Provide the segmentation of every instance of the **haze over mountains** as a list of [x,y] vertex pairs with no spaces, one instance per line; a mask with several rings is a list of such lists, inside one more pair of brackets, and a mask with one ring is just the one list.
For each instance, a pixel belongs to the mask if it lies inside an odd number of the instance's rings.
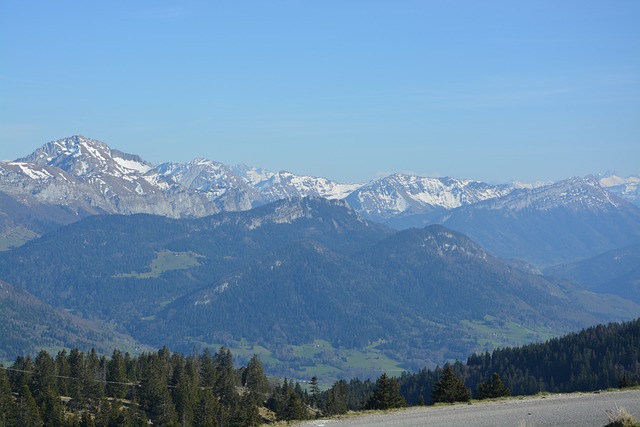
[[[0,197],[3,201],[0,231],[5,247],[23,242],[43,232],[92,214],[107,213],[151,213],[175,218],[204,216],[223,211],[240,211],[285,198],[313,196],[331,199],[345,199],[362,217],[400,229],[424,226],[431,223],[441,223],[464,232],[478,228],[479,215],[486,223],[501,221],[503,217],[547,214],[547,222],[555,210],[558,222],[563,222],[560,211],[566,208],[576,214],[583,209],[597,218],[599,211],[608,209],[619,210],[621,218],[615,221],[621,229],[637,219],[638,209],[630,204],[638,201],[640,179],[606,176],[597,181],[594,177],[574,178],[551,184],[524,185],[515,183],[493,184],[454,178],[432,178],[395,174],[362,184],[341,184],[325,178],[297,176],[287,172],[276,173],[243,165],[231,167],[211,160],[197,159],[185,164],[167,163],[154,166],[137,155],[126,154],[101,142],[78,135],[48,143],[27,156],[12,162],[0,162]],[[508,243],[494,243],[495,230],[470,235],[500,256],[522,257],[541,264],[575,260],[579,257],[593,255],[632,243],[635,237],[607,236],[599,240],[597,245],[573,257],[564,255],[566,248],[550,246],[550,254],[529,256],[518,248],[522,240],[531,238],[520,236],[517,229],[506,232],[518,234]],[[536,229],[535,218],[529,218],[531,229]],[[24,215],[25,206],[31,214]]]
[[[170,346],[181,351],[222,344],[264,353],[270,370],[304,377],[312,365],[324,363],[344,372],[358,373],[346,351],[362,351],[369,359],[386,358],[406,367],[419,368],[499,346],[536,341],[602,322],[630,319],[640,315],[634,259],[622,270],[606,262],[624,248],[633,253],[640,242],[640,208],[632,202],[637,191],[635,178],[596,177],[573,178],[545,185],[493,184],[454,178],[430,178],[395,174],[363,184],[339,184],[328,179],[271,172],[245,165],[232,167],[208,159],[154,165],[89,138],[78,136],[47,143],[30,155],[12,162],[0,162],[0,240],[6,251],[0,253],[0,278],[11,292],[24,292],[13,299],[53,310],[82,318],[111,340],[129,340],[130,345]],[[33,338],[52,345],[90,344],[92,335],[46,331]],[[582,259],[603,255],[598,280],[587,283]],[[2,357],[11,357],[26,348],[24,343],[5,348]],[[540,268],[566,262],[577,262],[567,267]]]

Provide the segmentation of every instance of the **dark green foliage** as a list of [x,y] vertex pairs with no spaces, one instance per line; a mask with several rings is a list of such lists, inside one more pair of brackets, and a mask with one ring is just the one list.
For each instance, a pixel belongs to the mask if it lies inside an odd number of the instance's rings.
[[24,427],[42,427],[43,424],[37,404],[28,386],[24,384],[21,389],[17,398],[16,407],[16,415],[17,425]]
[[313,376],[310,381],[310,385],[309,390],[310,392],[311,404],[313,407],[317,407],[318,399],[319,393],[320,395],[320,390],[318,382],[318,378],[315,376]]
[[376,382],[376,386],[372,396],[369,399],[365,405],[366,409],[372,409],[385,410],[395,408],[400,408],[406,406],[406,402],[400,393],[400,388],[397,379],[388,377],[384,372]]
[[0,423],[9,426],[14,425],[17,415],[17,408],[15,399],[13,395],[9,381],[6,375],[4,367],[0,364]]
[[265,374],[263,365],[258,356],[254,355],[249,361],[246,368],[242,373],[242,385],[247,388],[252,398],[254,398],[257,403],[261,403],[265,401],[269,390],[268,380]]
[[491,379],[482,383],[478,387],[478,395],[480,399],[506,397],[511,395],[510,391],[504,384],[502,380],[498,374],[494,372]]
[[218,399],[210,388],[205,388],[199,395],[199,399],[194,414],[194,425],[205,427],[216,427],[220,425],[219,423],[221,418],[221,408],[218,402]]
[[471,399],[471,394],[469,390],[461,379],[455,376],[453,369],[449,364],[442,371],[440,378],[434,385],[432,395],[432,403],[443,403],[466,402]]
[[[115,349],[110,359],[93,352],[85,353],[77,349],[59,352],[54,360],[46,351],[41,351],[33,362],[30,357],[19,357],[9,369],[0,368],[0,426],[17,427],[37,425],[63,427],[93,426],[98,427],[146,427],[149,422],[161,426],[258,426],[262,421],[259,411],[267,399],[277,404],[280,418],[289,420],[306,418],[305,394],[299,384],[287,380],[272,392],[259,359],[254,356],[245,367],[235,369],[231,352],[223,347],[212,355],[208,350],[200,355],[195,353],[186,357],[163,348],[154,353],[146,353],[134,358]],[[60,388],[70,392],[63,398],[59,392]]]
[[118,398],[124,398],[126,395],[130,387],[128,383],[126,362],[122,354],[119,350],[114,350],[110,359],[107,364],[106,371],[106,389],[107,395]]
[[617,387],[621,378],[626,374],[628,381],[632,382],[640,377],[640,319],[629,322],[595,326],[576,333],[542,343],[513,348],[498,349],[491,354],[473,355],[467,361],[470,377],[488,378],[489,372],[497,372],[514,395],[533,394],[541,391],[558,392],[587,391]]
[[327,415],[331,415],[342,414],[346,413],[348,409],[347,404],[347,399],[348,387],[345,381],[342,380],[335,383],[326,393],[325,412]]
[[[585,293],[581,288],[517,269],[489,255],[467,237],[439,226],[396,232],[363,220],[341,203],[314,199],[282,201],[246,212],[225,213],[205,218],[176,220],[148,215],[90,217],[0,255],[0,277],[51,305],[49,310],[66,308],[86,318],[113,323],[147,345],[158,346],[168,342],[174,350],[189,352],[212,342],[232,347],[242,340],[257,343],[275,353],[285,345],[308,344],[319,338],[330,342],[335,348],[358,348],[383,339],[378,349],[410,369],[466,357],[488,339],[488,347],[512,345],[539,339],[538,330],[554,335],[596,323],[640,314],[640,307],[601,297]],[[57,335],[59,330],[25,331],[30,341],[13,332],[34,324],[56,325],[69,316],[29,318],[39,310],[22,309],[10,312],[17,317],[26,316],[26,323],[13,328],[0,349],[15,357],[17,350]],[[494,324],[482,337],[470,325],[460,329],[462,321],[478,326],[488,316],[495,319],[496,325],[518,324],[532,333],[521,338],[502,338]],[[147,275],[160,254],[186,254],[191,262],[183,268],[162,270],[157,274]],[[81,335],[83,351],[97,345],[105,328]],[[278,374],[287,377],[303,357],[287,355]],[[304,212],[298,218],[281,220],[282,212]],[[71,322],[69,335],[80,336],[81,325]],[[53,343],[45,341],[46,347],[66,345],[60,337]],[[0,322],[5,312],[0,293]],[[33,297],[24,306],[37,306]],[[108,354],[117,346],[106,346]],[[362,375],[355,370],[348,375]]]
[[[631,385],[636,384],[640,378],[640,319],[629,322],[595,326],[564,337],[526,346],[495,350],[491,353],[474,354],[468,358],[466,365],[456,362],[452,367],[457,376],[465,378],[466,386],[479,391],[479,385],[496,373],[506,387],[515,395],[535,394],[542,391],[557,392],[590,391],[617,387],[625,383]],[[439,378],[439,371],[423,369],[415,373],[405,373],[400,376],[399,381],[402,393],[409,405],[416,405],[422,399],[427,402],[432,401],[431,392]]]
[[271,409],[276,414],[279,419],[288,420],[298,420],[307,418],[302,394],[298,384],[296,385],[299,387],[294,386],[293,382],[285,378],[283,384],[276,386],[273,394],[268,400],[266,404],[267,408]]

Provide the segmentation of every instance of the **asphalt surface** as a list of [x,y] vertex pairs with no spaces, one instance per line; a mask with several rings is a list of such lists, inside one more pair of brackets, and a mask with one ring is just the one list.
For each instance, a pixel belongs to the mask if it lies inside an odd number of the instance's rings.
[[579,393],[530,397],[520,399],[516,398],[499,401],[432,407],[419,407],[398,411],[350,416],[338,419],[322,419],[304,422],[299,426],[308,427],[369,427],[373,426],[396,427],[450,427],[454,426],[497,427],[504,426],[525,427],[569,426],[604,427],[610,421],[606,412],[620,407],[624,408],[640,421],[640,390],[597,393]]

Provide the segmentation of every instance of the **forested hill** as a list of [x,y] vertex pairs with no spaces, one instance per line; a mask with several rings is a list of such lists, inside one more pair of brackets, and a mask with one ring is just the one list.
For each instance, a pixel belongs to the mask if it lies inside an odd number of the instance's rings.
[[[149,425],[252,426],[271,421],[310,418],[369,408],[382,409],[440,401],[468,400],[472,393],[479,398],[487,397],[487,384],[500,383],[498,396],[513,394],[533,394],[543,391],[557,392],[588,391],[636,384],[640,377],[640,319],[625,323],[602,325],[546,342],[471,356],[465,364],[459,362],[441,369],[407,373],[396,379],[383,374],[377,381],[354,379],[337,381],[326,391],[320,392],[318,385],[322,378],[311,377],[307,391],[292,381],[267,378],[260,360],[256,355],[244,366],[235,369],[231,352],[224,348],[213,354],[206,350],[201,354],[194,352],[187,356],[171,352],[165,347],[156,352],[134,356],[115,350],[109,359],[93,351],[87,353],[74,349],[68,353],[64,350],[53,356],[42,350],[35,358],[19,357],[11,367],[0,367],[0,418],[6,426],[48,425],[65,426],[144,426]],[[452,400],[442,400],[442,392],[449,393],[448,384],[458,383],[462,393]]]
[[[476,392],[479,384],[490,379],[495,371],[514,395],[527,395],[545,391],[556,392],[591,391],[616,387],[622,384],[633,384],[640,381],[640,318],[629,322],[594,326],[581,331],[540,343],[496,350],[491,353],[475,354],[469,357],[465,365],[459,362],[453,365],[454,371],[461,377],[472,392]],[[433,385],[440,375],[440,368],[433,371],[425,369],[417,373],[402,375],[399,380],[402,392],[408,403],[417,403],[421,396],[429,403]]]

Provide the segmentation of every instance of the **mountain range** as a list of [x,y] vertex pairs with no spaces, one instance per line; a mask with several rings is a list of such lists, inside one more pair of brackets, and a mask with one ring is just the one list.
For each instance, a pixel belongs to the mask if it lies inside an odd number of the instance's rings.
[[[343,184],[324,178],[296,175],[282,171],[277,173],[244,165],[229,166],[208,159],[195,159],[185,164],[169,162],[154,166],[137,155],[127,154],[96,140],[77,135],[47,143],[26,157],[10,162],[0,162],[0,249],[16,246],[45,232],[93,214],[115,213],[120,214],[147,213],[176,218],[201,217],[224,211],[242,211],[281,199],[308,196],[345,200],[364,218],[400,229],[440,223],[470,235],[489,250],[501,256],[519,258],[541,265],[573,261],[640,241],[637,224],[640,213],[637,205],[640,179],[633,177],[623,179],[613,175],[569,179],[555,183],[528,185],[515,183],[493,184],[454,178],[433,178],[394,174],[362,184]],[[602,217],[610,223],[606,232],[598,233]],[[545,230],[549,235],[542,238],[532,230]],[[619,213],[617,219],[607,217],[613,210]],[[543,247],[530,243],[545,240]],[[511,226],[514,221],[527,227]],[[568,229],[565,233],[557,233],[557,229]]]
[[590,293],[576,283],[543,275],[531,268],[496,258],[466,236],[439,225],[397,231],[363,218],[343,201],[318,198],[284,199],[246,211],[221,213],[201,218],[175,219],[154,215],[93,215],[0,254],[0,278],[58,309],[91,321],[109,325],[139,343],[150,346],[168,345],[180,351],[223,344],[235,349],[245,341],[286,359],[286,373],[300,377],[315,359],[295,354],[295,348],[319,342],[343,351],[373,349],[407,367],[417,368],[500,346],[538,340],[601,322],[626,319],[640,315],[640,306],[616,296]]
[[[417,369],[495,347],[537,341],[598,323],[640,316],[634,255],[640,242],[640,211],[634,178],[586,176],[545,184],[493,184],[454,178],[432,178],[395,174],[362,184],[343,184],[324,178],[302,176],[241,165],[231,166],[205,159],[155,165],[90,138],[75,136],[47,143],[25,158],[0,163],[0,250],[0,279],[9,298],[4,300],[6,312],[18,316],[0,339],[14,344],[2,347],[0,358],[12,357],[39,343],[50,348],[93,343],[98,335],[106,342],[127,342],[127,348],[168,345],[181,352],[221,344],[264,354],[270,371],[302,378],[320,362],[326,370],[348,370],[355,363],[370,367],[388,361]],[[29,324],[45,325],[64,324],[58,331],[54,327],[28,329]]]

